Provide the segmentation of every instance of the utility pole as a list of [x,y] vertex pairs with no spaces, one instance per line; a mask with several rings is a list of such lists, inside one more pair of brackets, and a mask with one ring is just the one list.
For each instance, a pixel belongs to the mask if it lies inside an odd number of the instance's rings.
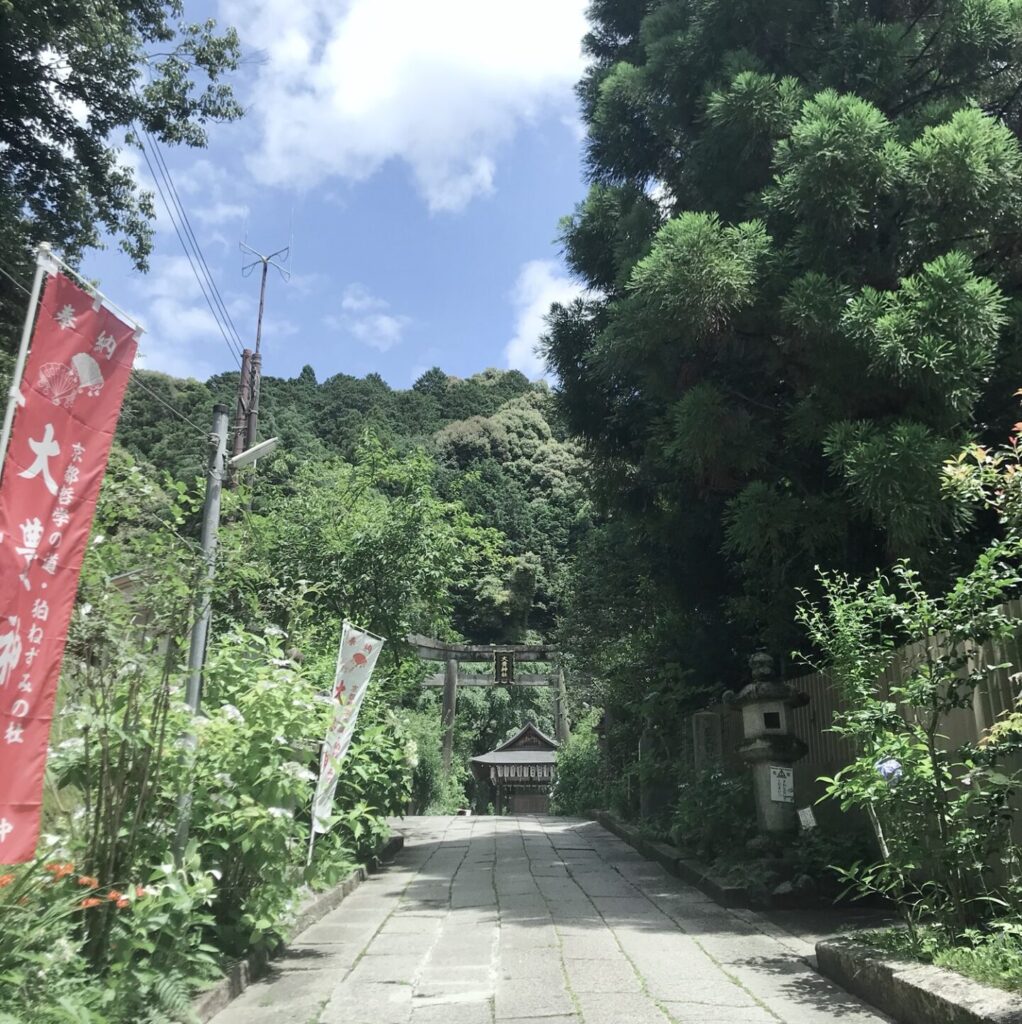
[[[188,676],[186,700],[194,716],[198,715],[201,705],[202,671],[212,611],[212,585],[215,575],[216,553],[228,428],[228,407],[218,403],[214,406],[212,429],[210,436],[201,535],[202,556],[205,564],[205,571],[195,596],[195,617],[191,632],[188,660]],[[186,845],[191,816],[192,794],[189,786],[179,795],[178,810],[178,826],[175,844],[176,859],[179,863]],[[185,756],[190,756],[196,745],[195,733],[190,730],[184,737]]]
[[242,242],[241,250],[249,253],[256,258],[243,268],[243,275],[248,276],[257,265],[261,265],[260,294],[256,329],[255,348],[250,360],[250,386],[246,435],[246,446],[250,447],[257,442],[261,375],[261,331],[265,302],[265,297],[268,269],[271,265],[276,268],[285,281],[289,280],[291,273],[276,261],[278,257],[282,259],[286,258],[289,252],[290,246],[267,255],[261,254]]
[[[247,424],[251,398],[251,371],[252,349],[243,349],[236,410],[235,415],[232,454],[237,456],[248,447],[247,438]],[[236,484],[236,474],[232,477]]]

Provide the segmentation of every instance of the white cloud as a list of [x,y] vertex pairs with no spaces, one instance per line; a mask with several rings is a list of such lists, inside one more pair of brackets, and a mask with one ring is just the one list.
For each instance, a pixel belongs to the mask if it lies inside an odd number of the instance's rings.
[[267,184],[309,187],[332,177],[355,181],[366,180],[390,160],[405,161],[431,210],[457,210],[493,189],[499,152],[523,125],[547,110],[563,115],[575,111],[573,87],[583,68],[580,42],[587,29],[584,13],[588,0],[518,0],[514,3],[474,0],[220,0],[223,19],[238,26],[245,45],[261,50],[265,59],[257,72],[250,112],[262,137],[249,165],[254,176]]
[[347,311],[355,313],[365,313],[372,310],[387,309],[387,302],[372,295],[366,287],[359,283],[354,283],[347,286],[342,295],[341,308]]
[[411,321],[410,317],[389,312],[389,303],[373,294],[361,283],[347,285],[342,294],[340,315],[327,315],[323,322],[331,329],[345,332],[364,344],[384,353],[399,343]]
[[176,376],[203,379],[220,370],[233,367],[234,363],[228,353],[217,325],[207,306],[187,260],[181,257],[156,257],[151,273],[137,281],[136,287],[144,312],[141,318],[146,330],[140,343],[139,366],[144,369],[157,370]]
[[244,219],[248,217],[250,211],[248,206],[244,204],[217,201],[209,206],[196,208],[195,217],[204,224],[212,226],[220,225],[232,220]]
[[512,296],[516,312],[515,335],[504,348],[507,367],[519,370],[533,379],[545,375],[545,364],[537,349],[538,341],[547,329],[546,318],[552,303],[566,304],[584,293],[585,288],[567,276],[553,260],[534,260],[526,263],[521,268]]

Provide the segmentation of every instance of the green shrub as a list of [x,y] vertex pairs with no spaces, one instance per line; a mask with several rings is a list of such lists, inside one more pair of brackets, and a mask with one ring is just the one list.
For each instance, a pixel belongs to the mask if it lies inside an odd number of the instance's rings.
[[756,833],[756,814],[749,771],[736,770],[717,764],[712,764],[699,770],[688,773],[680,781],[671,819],[670,836],[675,845],[703,861],[710,863],[727,854],[734,856],[736,852],[745,850],[746,844]]
[[606,767],[594,729],[600,720],[600,709],[594,709],[578,723],[570,738],[557,753],[555,781],[551,796],[551,811],[556,814],[573,815],[583,815],[592,810],[605,807],[607,794]]
[[[846,707],[835,716],[834,731],[850,739],[860,754],[827,782],[827,794],[845,809],[863,809],[873,825],[879,858],[853,864],[845,871],[849,883],[860,893],[881,893],[896,902],[913,936],[923,922],[932,922],[952,945],[1008,905],[1004,897],[1018,892],[1017,851],[1011,842],[1012,801],[1022,776],[1004,763],[1011,746],[949,742],[952,716],[971,710],[974,694],[992,673],[1004,667],[982,655],[983,644],[1006,639],[1018,626],[1006,616],[1003,603],[1019,587],[1020,544],[1013,539],[986,549],[972,570],[941,595],[930,595],[906,562],[894,566],[889,578],[879,577],[865,583],[839,575],[824,576],[825,605],[803,608],[799,615],[843,695]],[[881,682],[896,646],[902,646],[896,680]],[[999,863],[1016,875],[1008,886],[997,883],[993,868]]]
[[432,702],[424,707],[405,714],[405,718],[413,762],[410,800],[413,814],[452,814],[468,804],[465,786],[468,772],[463,759],[453,758],[450,776],[445,777],[442,767],[442,725],[438,708]]
[[919,928],[914,938],[906,929],[898,927],[856,934],[856,939],[887,954],[915,959],[954,971],[978,981],[1017,993],[1022,987],[1022,925],[1016,920],[996,922],[984,930],[967,930],[955,945],[950,943],[942,929],[924,925]]

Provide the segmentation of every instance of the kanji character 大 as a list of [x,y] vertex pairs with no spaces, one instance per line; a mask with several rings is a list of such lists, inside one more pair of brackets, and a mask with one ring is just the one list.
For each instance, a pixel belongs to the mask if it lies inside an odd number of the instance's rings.
[[60,445],[54,438],[54,426],[49,423],[45,425],[43,438],[39,440],[28,439],[28,444],[35,456],[33,464],[18,474],[20,478],[31,479],[41,475],[44,484],[51,494],[57,494],[58,487],[49,469],[49,459],[60,455]]

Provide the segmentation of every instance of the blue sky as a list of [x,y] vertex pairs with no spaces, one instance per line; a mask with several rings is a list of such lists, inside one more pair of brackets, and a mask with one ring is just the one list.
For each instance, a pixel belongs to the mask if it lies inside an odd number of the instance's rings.
[[[335,373],[379,373],[395,387],[407,387],[432,364],[461,377],[491,366],[519,368],[534,378],[543,371],[532,350],[550,301],[564,301],[580,291],[559,260],[556,222],[583,197],[580,124],[572,88],[582,69],[580,50],[586,0],[331,0],[185,0],[189,18],[215,17],[238,28],[248,60],[235,83],[248,115],[235,125],[212,126],[209,150],[164,150],[182,200],[237,328],[246,341],[254,334],[258,279],[241,277],[240,240],[266,252],[284,246],[293,232],[293,279],[287,285],[271,271],[263,340],[265,373],[293,376],[308,362],[321,379]],[[90,255],[84,268],[116,302],[137,314],[146,327],[141,366],[199,378],[236,366],[194,281],[171,225],[161,207],[151,273],[141,278],[115,248]],[[144,163],[130,151],[124,156],[147,185]]]

